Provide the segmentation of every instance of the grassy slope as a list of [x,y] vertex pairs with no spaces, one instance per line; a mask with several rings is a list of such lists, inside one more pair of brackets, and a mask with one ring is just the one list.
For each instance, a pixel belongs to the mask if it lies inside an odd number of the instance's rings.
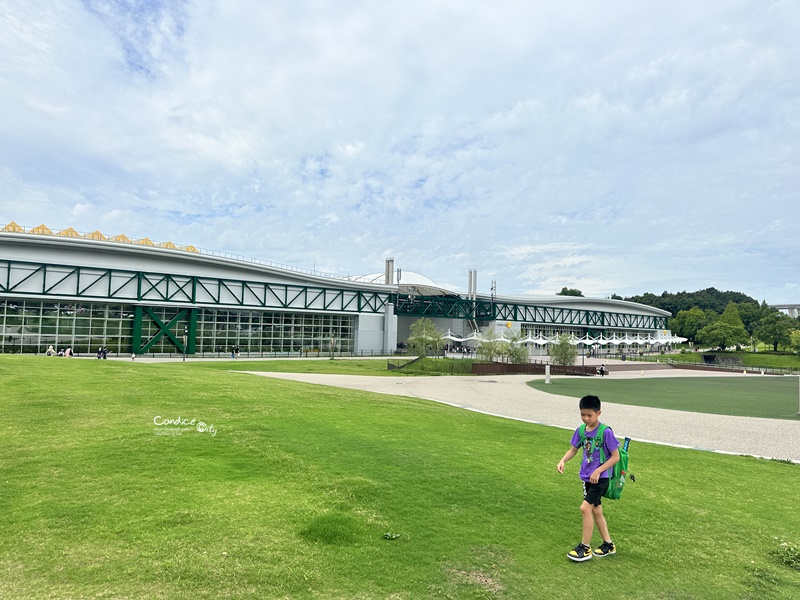
[[[718,352],[717,355],[721,358],[738,358],[744,366],[756,368],[767,368],[800,370],[800,356],[792,354],[775,354],[767,352]],[[691,352],[683,354],[653,355],[641,358],[640,360],[650,361],[657,360],[671,360],[675,362],[703,364],[702,354],[708,354],[708,352]]]
[[724,378],[715,377],[701,378],[650,378],[615,380],[613,376],[606,378],[574,378],[570,379],[554,378],[549,385],[542,380],[532,381],[529,385],[541,391],[579,398],[587,394],[595,394],[606,402],[717,414],[770,418],[797,419],[799,391],[797,377],[755,376]]
[[471,365],[474,361],[467,359],[447,359],[426,357],[402,369],[388,370],[387,361],[399,366],[411,362],[410,357],[388,359],[337,359],[267,360],[255,361],[239,360],[207,362],[197,361],[190,361],[191,364],[224,371],[230,370],[251,371],[309,373],[322,373],[379,376],[455,375],[471,375]]
[[[222,372],[217,367],[0,357],[3,420],[0,429],[0,598],[122,597],[137,598],[571,598],[590,581],[594,589],[615,588],[614,598],[792,598],[800,591],[800,573],[773,560],[774,536],[790,540],[800,529],[795,500],[799,468],[794,465],[638,444],[631,464],[638,477],[622,501],[607,504],[606,514],[621,552],[615,557],[579,565],[569,563],[563,554],[578,541],[580,489],[572,463],[563,477],[553,467],[568,445],[566,431],[480,415],[422,401],[306,385]],[[216,426],[217,436],[188,429],[179,436],[155,436],[155,415],[201,419]],[[382,539],[386,531],[401,534],[394,542]]]
[[189,361],[186,366],[195,367],[199,369],[223,371],[253,371],[274,372],[321,373],[380,376],[402,376],[406,374],[401,370],[388,371],[386,358],[374,359],[307,359],[275,360],[251,360],[243,359],[223,361],[207,361],[199,360]]

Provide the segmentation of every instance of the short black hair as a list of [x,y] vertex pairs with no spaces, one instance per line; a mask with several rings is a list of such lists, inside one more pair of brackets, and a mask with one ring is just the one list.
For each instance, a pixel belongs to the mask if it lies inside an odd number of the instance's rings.
[[601,402],[598,396],[592,395],[586,395],[580,399],[579,406],[580,410],[586,409],[598,411],[601,409]]

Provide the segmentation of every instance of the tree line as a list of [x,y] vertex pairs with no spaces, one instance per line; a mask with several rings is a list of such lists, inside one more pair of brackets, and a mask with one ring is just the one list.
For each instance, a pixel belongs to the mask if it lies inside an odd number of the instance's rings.
[[790,317],[767,305],[765,301],[759,302],[743,293],[730,291],[722,292],[712,287],[695,292],[663,293],[659,296],[649,293],[623,299],[656,307],[673,313],[668,326],[674,334],[687,338],[691,344],[723,349],[733,347],[737,348],[759,342],[771,345],[776,353],[779,348],[800,351],[800,320]]
[[[692,345],[706,345],[710,347],[723,349],[733,347],[739,348],[759,342],[771,345],[776,353],[780,347],[785,350],[790,348],[800,354],[800,319],[790,317],[767,305],[765,301],[760,302],[742,292],[724,291],[711,287],[700,291],[671,293],[666,291],[659,295],[648,293],[624,298],[613,293],[609,299],[632,301],[669,311],[673,316],[668,320],[668,327],[675,334],[687,338]],[[583,296],[581,290],[565,287],[556,295]]]

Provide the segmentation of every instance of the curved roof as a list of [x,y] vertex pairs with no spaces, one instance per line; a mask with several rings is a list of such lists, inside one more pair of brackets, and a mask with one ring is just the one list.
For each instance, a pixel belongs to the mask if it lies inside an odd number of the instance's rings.
[[[622,300],[573,296],[553,295],[520,295],[518,296],[496,296],[495,301],[542,306],[558,307],[581,310],[599,310],[605,312],[611,312],[643,315],[672,317],[670,312],[654,307],[638,303]],[[482,300],[491,300],[491,296],[479,294],[478,297]]]
[[[485,294],[478,294],[477,298],[483,301],[505,302],[514,304],[539,306],[580,310],[594,310],[606,312],[653,316],[672,316],[670,312],[650,306],[628,301],[603,298],[598,298],[558,295],[512,295],[492,296]],[[465,294],[443,287],[424,275],[413,271],[402,270],[398,290],[409,295],[430,296],[454,296],[464,298]],[[375,273],[367,275],[350,277],[349,281],[364,283],[377,284],[384,283],[385,273]]]
[[343,277],[335,278],[279,266],[213,254],[188,252],[163,247],[109,242],[85,238],[60,237],[0,231],[0,248],[3,258],[25,261],[35,260],[50,264],[61,264],[111,269],[138,270],[161,274],[165,273],[239,280],[272,282],[302,285],[319,285],[331,288],[391,292],[394,288],[380,283],[355,282]]
[[[452,290],[439,285],[429,278],[421,274],[413,271],[402,270],[400,274],[400,281],[396,283],[400,292],[416,295],[458,295],[458,293]],[[370,283],[384,283],[385,273],[378,273],[351,277],[347,279],[355,282]]]

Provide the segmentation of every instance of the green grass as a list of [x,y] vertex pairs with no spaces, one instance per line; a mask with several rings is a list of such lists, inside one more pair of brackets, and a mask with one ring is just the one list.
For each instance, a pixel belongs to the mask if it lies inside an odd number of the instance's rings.
[[408,363],[408,365],[397,373],[408,375],[472,375],[472,364],[478,361],[471,359],[462,359],[424,357],[415,361],[397,361],[398,364]]
[[764,376],[718,377],[695,377],[614,379],[613,375],[606,378],[552,378],[550,384],[545,384],[544,380],[536,380],[529,383],[530,387],[550,393],[579,398],[588,394],[597,395],[605,402],[714,414],[800,420],[797,415],[800,403],[800,385],[797,377]]
[[312,373],[382,376],[401,376],[406,375],[403,371],[388,371],[386,358],[374,359],[305,359],[278,360],[252,360],[242,359],[226,361],[209,361],[197,360],[186,362],[187,366],[219,371],[253,371],[276,372]]
[[[638,443],[630,465],[638,477],[621,501],[603,503],[619,554],[584,564],[571,564],[564,555],[580,538],[580,490],[574,462],[563,477],[554,468],[568,445],[568,431],[492,417],[419,400],[323,387],[227,372],[214,364],[159,364],[1,356],[0,431],[0,598],[37,598],[394,598],[571,598],[588,590],[611,590],[617,599],[797,598],[800,572],[781,550],[780,540],[797,546],[800,521],[796,501],[798,465]],[[216,429],[216,436],[187,425],[178,435],[156,435],[155,416],[202,420]]]
[[[438,358],[425,357],[413,363],[415,357],[389,358],[378,359],[334,359],[250,360],[244,359],[225,361],[189,361],[190,365],[201,365],[205,368],[221,370],[309,373],[385,376],[454,375],[471,375],[471,366],[474,360],[466,359]],[[387,366],[388,361],[398,366],[410,363],[408,367],[401,369],[389,370]]]
[[[779,369],[787,369],[800,370],[800,356],[792,354],[765,352],[716,352],[721,359],[730,358],[738,358],[744,366],[752,368]],[[690,352],[683,354],[653,355],[633,359],[651,362],[658,360],[669,360],[680,363],[699,364],[703,363],[702,355],[709,352]]]

